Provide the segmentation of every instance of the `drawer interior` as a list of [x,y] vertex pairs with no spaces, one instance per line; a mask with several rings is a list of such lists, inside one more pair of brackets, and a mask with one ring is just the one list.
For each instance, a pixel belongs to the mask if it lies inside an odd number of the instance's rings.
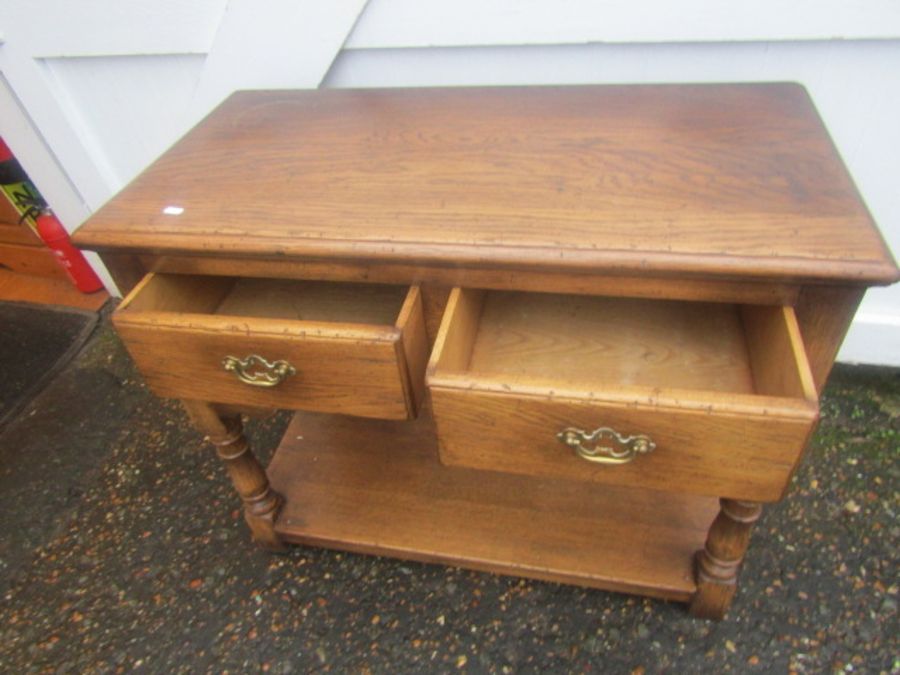
[[320,322],[395,326],[410,288],[402,286],[298,280],[243,278],[165,274],[154,274],[147,277],[122,304],[120,313],[168,312]]
[[492,383],[499,389],[543,389],[549,394],[564,388],[592,394],[611,389],[689,390],[816,400],[816,396],[793,311],[789,307],[740,305],[734,304],[456,289],[456,298],[446,317],[430,366],[433,382],[444,376],[476,382]]

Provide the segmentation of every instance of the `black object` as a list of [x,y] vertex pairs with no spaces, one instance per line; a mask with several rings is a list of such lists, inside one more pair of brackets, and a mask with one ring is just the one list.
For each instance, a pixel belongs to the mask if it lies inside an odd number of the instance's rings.
[[19,303],[0,302],[0,427],[6,422],[45,386],[48,381],[79,351],[91,333],[98,319],[97,313],[69,308],[50,306],[37,306]]

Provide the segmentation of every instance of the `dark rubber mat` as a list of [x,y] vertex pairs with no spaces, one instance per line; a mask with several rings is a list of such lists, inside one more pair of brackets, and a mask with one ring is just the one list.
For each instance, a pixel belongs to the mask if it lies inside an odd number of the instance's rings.
[[63,307],[1,302],[0,307],[0,427],[6,422],[49,382],[52,378],[81,348],[91,333],[98,319],[97,313]]

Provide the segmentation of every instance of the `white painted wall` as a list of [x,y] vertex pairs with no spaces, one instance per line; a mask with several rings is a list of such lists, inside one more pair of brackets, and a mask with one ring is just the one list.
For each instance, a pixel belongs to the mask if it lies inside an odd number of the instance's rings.
[[[29,0],[0,0],[0,131],[71,230],[235,88],[415,86],[419,85],[754,81],[791,80],[805,84],[891,248],[900,255],[900,91],[900,0],[800,0],[787,4],[770,0],[739,4],[708,0],[449,0],[267,0],[266,4],[243,0]],[[900,288],[870,290],[840,356],[843,360],[900,365]]]

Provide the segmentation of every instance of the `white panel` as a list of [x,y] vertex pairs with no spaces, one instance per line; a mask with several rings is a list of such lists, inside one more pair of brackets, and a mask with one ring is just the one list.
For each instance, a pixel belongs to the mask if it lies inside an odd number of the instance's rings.
[[[0,47],[0,68],[11,93],[16,99],[29,123],[53,154],[53,159],[65,173],[74,189],[89,208],[94,208],[108,199],[117,183],[108,171],[104,158],[82,140],[75,131],[72,111],[61,105],[45,70],[29,55],[27,35],[18,34]],[[26,156],[20,156],[20,161],[27,165],[32,159]],[[10,136],[9,142],[14,149],[18,139]],[[42,156],[34,162],[41,165],[44,160]]]
[[838,360],[844,362],[900,366],[900,318],[895,314],[873,314],[862,310],[855,319],[838,355]]
[[203,66],[204,57],[195,55],[168,55],[50,59],[43,62],[57,84],[57,94],[71,113],[70,118],[84,141],[97,149],[115,176],[117,191],[191,127],[194,121],[187,113]]
[[[63,224],[70,232],[88,216],[89,210],[83,199],[62,169],[55,157],[33,125],[4,77],[0,73],[0,134],[10,147]],[[115,293],[116,287],[106,268],[95,254],[88,254],[88,260],[108,290]]]
[[752,2],[728,2],[719,0],[519,0],[372,0],[347,43],[348,48],[370,48],[593,43],[602,42],[684,42],[900,38],[900,4],[895,0],[758,0]]
[[[346,50],[338,57],[324,84],[330,87],[360,87],[515,84],[765,81],[799,81],[806,86],[893,252],[900,253],[900,189],[896,189],[900,168],[900,63],[900,41],[877,42],[835,42],[654,45],[593,45],[373,50]],[[896,348],[888,349],[883,345],[897,335],[895,329],[877,317],[900,320],[900,283],[891,287],[869,290],[861,310],[869,319],[856,325],[844,359],[900,365]]]
[[15,39],[19,33],[27,31],[30,53],[36,57],[181,53],[205,53],[209,47],[227,0],[21,0],[5,0],[0,6],[0,29],[6,39]]
[[268,0],[263,6],[252,0],[230,0],[213,44],[192,106],[194,116],[199,119],[235,90],[242,89],[289,88],[316,88],[323,79],[366,4],[366,0],[332,0],[326,3],[318,0]]
[[0,134],[13,152],[42,194],[52,206],[61,220],[71,232],[72,225],[80,223],[89,212],[84,200],[72,183],[41,136],[34,127],[4,76],[0,73]]

